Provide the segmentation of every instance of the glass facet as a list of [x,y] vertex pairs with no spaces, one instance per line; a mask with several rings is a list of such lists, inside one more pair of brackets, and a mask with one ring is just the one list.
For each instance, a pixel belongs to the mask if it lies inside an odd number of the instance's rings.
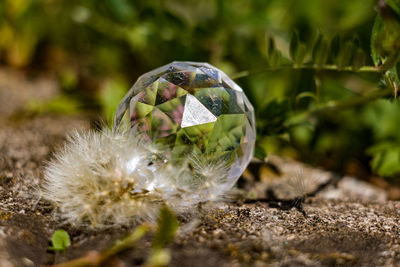
[[256,133],[255,128],[254,110],[242,89],[223,72],[207,63],[185,62],[173,62],[141,76],[126,95],[118,107],[116,114],[114,129],[121,124],[125,114],[129,114],[131,130],[133,134],[139,134],[149,141],[159,144],[168,159],[178,164],[182,162],[188,157],[205,155],[211,161],[226,162],[232,184],[239,178],[249,162],[253,154]]

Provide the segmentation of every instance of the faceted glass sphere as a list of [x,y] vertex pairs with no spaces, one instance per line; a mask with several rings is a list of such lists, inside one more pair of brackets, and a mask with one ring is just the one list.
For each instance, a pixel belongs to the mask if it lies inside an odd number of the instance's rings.
[[160,145],[165,151],[166,158],[178,164],[188,157],[193,156],[205,155],[207,159],[226,162],[229,173],[229,177],[234,183],[239,178],[252,157],[256,137],[254,111],[252,106],[241,88],[223,72],[207,63],[185,62],[173,62],[145,74],[140,77],[123,99],[117,109],[114,128],[118,127],[128,110],[132,133],[142,135],[150,141]]

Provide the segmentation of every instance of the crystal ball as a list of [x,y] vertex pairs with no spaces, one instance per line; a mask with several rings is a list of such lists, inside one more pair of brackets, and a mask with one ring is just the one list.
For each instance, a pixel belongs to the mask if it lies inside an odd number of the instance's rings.
[[222,71],[207,63],[187,62],[173,62],[140,76],[136,82],[123,99],[117,109],[114,128],[118,128],[123,121],[129,119],[132,134],[139,134],[149,141],[159,145],[164,152],[166,158],[178,164],[189,157],[204,157],[211,161],[226,161],[230,179],[234,182],[238,179],[250,161],[253,154],[256,135],[254,112],[253,107],[240,87]]

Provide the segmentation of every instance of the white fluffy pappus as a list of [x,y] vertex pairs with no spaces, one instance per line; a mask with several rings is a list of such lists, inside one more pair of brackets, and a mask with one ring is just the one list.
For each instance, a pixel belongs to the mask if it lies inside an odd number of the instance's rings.
[[105,130],[101,132],[91,131],[83,133],[76,133],[68,138],[67,144],[55,155],[55,159],[48,164],[45,171],[45,181],[43,185],[43,197],[56,206],[61,219],[78,227],[101,228],[123,225],[129,225],[142,221],[155,221],[160,207],[166,205],[178,214],[192,210],[194,206],[202,202],[222,200],[233,185],[228,178],[228,172],[226,162],[209,160],[208,155],[189,155],[182,164],[174,164],[163,158],[163,153],[152,144],[137,136],[130,135],[128,130],[119,130],[115,132]]

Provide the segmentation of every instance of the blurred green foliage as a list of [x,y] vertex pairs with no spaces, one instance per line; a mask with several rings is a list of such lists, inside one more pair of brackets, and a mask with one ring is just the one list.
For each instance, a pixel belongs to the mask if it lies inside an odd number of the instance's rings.
[[[0,5],[0,59],[3,64],[36,72],[50,72],[57,75],[65,96],[81,104],[63,105],[66,111],[73,109],[102,110],[105,117],[109,119],[122,95],[140,74],[175,60],[206,61],[237,77],[237,82],[243,87],[256,109],[258,125],[258,151],[288,155],[341,172],[349,172],[357,175],[371,169],[381,175],[394,178],[400,178],[400,123],[399,119],[400,103],[396,100],[372,101],[377,91],[379,98],[388,98],[387,89],[398,91],[398,63],[400,55],[399,1],[349,0],[236,0],[232,1],[214,0],[155,0],[151,1],[107,0],[102,1],[36,0],[1,0]],[[50,104],[47,111],[55,108]]]

